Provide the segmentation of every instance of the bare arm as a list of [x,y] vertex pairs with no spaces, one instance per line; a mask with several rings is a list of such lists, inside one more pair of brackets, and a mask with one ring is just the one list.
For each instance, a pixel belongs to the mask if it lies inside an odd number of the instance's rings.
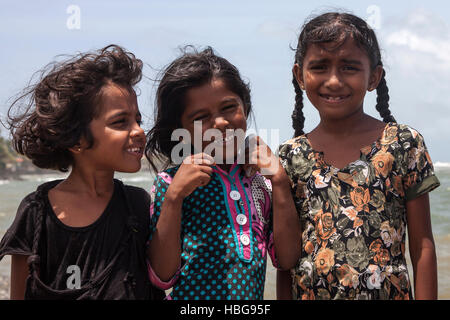
[[155,272],[162,281],[168,281],[174,276],[179,266],[181,251],[180,240],[181,218],[181,209],[183,200],[171,195],[170,186],[166,193],[165,200],[162,205],[161,213],[155,230],[149,245],[148,252],[149,260],[152,267]]
[[191,194],[197,187],[208,184],[213,170],[210,166],[214,163],[213,158],[205,154],[197,154],[190,157],[181,165],[167,190],[162,204],[160,216],[148,247],[148,257],[153,270],[162,281],[168,281],[174,276],[179,267],[181,256],[181,227],[182,205],[184,198]]
[[437,265],[435,248],[431,225],[429,199],[428,193],[406,203],[408,227],[409,243],[409,248],[414,274],[415,299],[422,300],[437,299]]
[[11,274],[10,297],[11,300],[23,300],[25,295],[26,285],[26,280],[29,274],[27,260],[28,256],[22,255],[11,255]]
[[287,270],[285,271],[277,270],[276,282],[276,286],[277,300],[292,300],[292,293],[291,289],[292,285],[292,278],[290,273],[291,272]]
[[288,177],[277,156],[274,155],[269,148],[260,137],[256,137],[257,146],[249,151],[249,167],[259,171],[268,179],[272,182],[273,231],[274,243],[277,260],[280,268],[286,270],[294,267],[301,253],[301,226],[292,196],[290,182]]
[[280,169],[278,173],[272,177],[273,211],[273,221],[274,243],[277,258],[281,269],[287,270],[295,266],[301,253],[301,226],[292,196],[288,177],[280,164]]

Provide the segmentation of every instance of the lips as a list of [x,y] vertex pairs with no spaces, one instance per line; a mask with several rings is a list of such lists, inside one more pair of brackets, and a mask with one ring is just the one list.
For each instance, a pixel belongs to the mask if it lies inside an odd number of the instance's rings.
[[332,94],[334,95],[328,94],[319,94],[319,96],[327,102],[330,103],[339,103],[350,97],[350,95],[342,95]]
[[137,156],[142,156],[143,154],[144,148],[141,146],[131,146],[126,149],[127,152]]

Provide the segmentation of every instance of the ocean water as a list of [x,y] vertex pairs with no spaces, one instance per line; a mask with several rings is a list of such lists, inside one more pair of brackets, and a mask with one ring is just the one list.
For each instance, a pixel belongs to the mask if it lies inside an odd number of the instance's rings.
[[[432,224],[437,256],[438,266],[438,299],[450,299],[450,188],[450,163],[440,163],[435,163],[436,174],[442,185],[430,193],[431,213]],[[17,207],[22,199],[28,194],[34,191],[36,187],[44,182],[66,177],[65,175],[57,174],[48,174],[44,175],[34,175],[22,176],[23,181],[10,181],[0,180],[0,238],[2,237],[14,219]],[[124,183],[141,187],[149,191],[153,181],[153,176],[148,172],[141,172],[133,174],[117,174],[115,177],[121,179]],[[0,299],[9,299],[10,256],[6,256],[0,263]],[[264,299],[276,299],[276,272],[268,258],[267,267],[267,272]],[[412,269],[409,263],[410,276],[412,281]],[[409,262],[408,254],[407,258]]]

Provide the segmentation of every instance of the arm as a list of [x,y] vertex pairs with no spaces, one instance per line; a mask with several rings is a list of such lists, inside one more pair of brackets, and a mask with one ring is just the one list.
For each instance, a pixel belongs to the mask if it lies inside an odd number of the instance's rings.
[[294,202],[291,191],[290,181],[277,156],[273,154],[268,146],[258,137],[256,137],[256,146],[253,150],[249,151],[249,167],[259,171],[268,179],[272,182],[273,231],[273,236],[276,255],[278,262],[280,268],[286,270],[294,267],[301,253],[301,229],[300,222]]
[[292,285],[292,278],[290,272],[291,271],[285,271],[277,270],[276,282],[276,286],[277,300],[292,300],[292,293],[291,289]]
[[270,179],[272,183],[273,215],[273,221],[274,243],[276,255],[279,262],[280,268],[286,270],[294,267],[301,253],[301,230],[300,223],[293,199],[292,198],[291,190],[288,178],[283,167],[279,163],[279,171]]
[[179,266],[181,252],[180,239],[182,199],[171,191],[169,187],[166,193],[165,200],[162,205],[161,214],[156,226],[154,233],[148,247],[148,255],[151,266],[154,271],[162,281],[167,281],[174,276]]
[[197,187],[208,184],[213,170],[210,166],[214,163],[213,158],[205,154],[196,154],[186,159],[180,167],[168,188],[164,196],[164,200],[162,204],[161,211],[155,230],[150,241],[147,254],[152,268],[161,281],[169,281],[176,273],[179,267],[181,252],[181,227],[182,205],[184,198],[193,192]]
[[27,260],[28,256],[22,255],[11,255],[11,274],[10,297],[11,300],[23,300],[25,295],[26,285],[26,280],[28,276],[29,270],[28,272],[28,267]]
[[429,199],[428,193],[411,200],[406,203],[410,255],[412,263],[414,276],[414,287],[415,299],[420,300],[437,299],[437,265],[435,248],[431,225]]

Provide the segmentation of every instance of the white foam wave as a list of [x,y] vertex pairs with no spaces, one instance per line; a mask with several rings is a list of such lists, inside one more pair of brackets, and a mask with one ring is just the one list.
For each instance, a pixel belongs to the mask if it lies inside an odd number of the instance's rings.
[[450,168],[450,163],[448,162],[441,162],[437,161],[439,162],[434,163],[434,167],[437,168]]
[[153,182],[154,178],[152,177],[139,177],[125,178],[123,177],[119,179],[124,182]]
[[0,180],[0,185],[8,184],[10,182],[7,180]]

